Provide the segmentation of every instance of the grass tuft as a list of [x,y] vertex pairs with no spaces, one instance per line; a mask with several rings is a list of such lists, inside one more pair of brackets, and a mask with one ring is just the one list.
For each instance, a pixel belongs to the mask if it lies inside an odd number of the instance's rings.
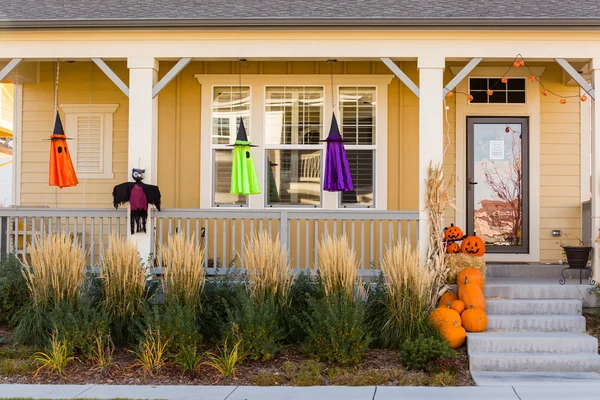
[[317,266],[322,282],[326,297],[335,293],[343,293],[352,299],[357,281],[357,272],[360,268],[356,253],[351,247],[345,235],[339,238],[329,235],[318,243],[318,262]]

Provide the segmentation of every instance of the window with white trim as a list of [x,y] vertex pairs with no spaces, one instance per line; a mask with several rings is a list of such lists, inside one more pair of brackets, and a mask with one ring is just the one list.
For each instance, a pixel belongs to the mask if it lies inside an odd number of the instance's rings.
[[323,145],[320,141],[323,130],[323,111],[324,87],[284,86],[267,86],[265,93],[265,138],[266,192],[265,203],[267,207],[279,206],[308,206],[317,207],[321,206],[321,161],[323,153]]
[[340,203],[342,207],[373,207],[375,203],[375,195],[374,186],[376,174],[375,161],[376,143],[377,87],[360,87],[339,87],[340,125],[353,182],[354,190],[349,192],[342,192],[340,196]]
[[59,106],[66,114],[65,128],[67,137],[71,139],[69,145],[72,159],[76,172],[90,178],[113,178],[112,157],[113,129],[113,117],[119,104],[69,104]]
[[474,77],[469,77],[469,93],[472,97],[469,103],[476,104],[526,104],[526,85],[525,78],[515,77],[496,78]]
[[[317,208],[329,210],[359,207],[387,210],[387,102],[388,86],[394,75],[335,75],[333,92],[331,86],[331,77],[325,74],[303,75],[251,74],[243,75],[241,93],[236,75],[220,74],[195,74],[202,89],[201,130],[200,207],[246,207],[250,209],[287,208]],[[330,192],[323,190],[324,161],[326,156],[326,137],[329,131],[333,111],[332,104],[336,106],[336,115],[343,137],[355,188],[351,193]],[[240,118],[242,118],[250,141],[258,147],[251,148],[262,193],[248,196],[230,195],[230,187],[233,145],[236,136]]]
[[241,119],[243,121],[249,140],[252,140],[252,129],[250,121],[250,90],[248,86],[242,87],[226,86],[213,87],[212,108],[212,134],[211,147],[213,194],[212,198],[213,206],[247,206],[248,201],[247,196],[230,193],[231,181],[231,171],[233,148],[229,145],[234,144]]

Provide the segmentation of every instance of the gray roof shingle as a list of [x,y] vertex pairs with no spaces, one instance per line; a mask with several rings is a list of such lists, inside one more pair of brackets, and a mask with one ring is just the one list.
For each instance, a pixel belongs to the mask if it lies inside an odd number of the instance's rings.
[[7,27],[82,26],[89,24],[100,26],[121,25],[141,26],[148,25],[174,26],[179,25],[197,26],[240,25],[388,25],[392,26],[413,25],[517,25],[521,23],[531,23],[535,25],[600,25],[600,0],[366,0],[344,0],[322,1],[298,0],[294,1],[280,0],[98,0],[0,0],[0,24]]

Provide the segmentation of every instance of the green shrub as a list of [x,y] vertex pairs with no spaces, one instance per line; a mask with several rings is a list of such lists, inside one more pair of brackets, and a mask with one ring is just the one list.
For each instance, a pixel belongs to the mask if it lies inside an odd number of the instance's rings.
[[12,325],[16,322],[14,318],[18,311],[26,304],[31,301],[26,281],[22,273],[22,266],[16,257],[10,255],[5,259],[0,262],[0,325]]
[[229,308],[228,312],[229,328],[227,332],[227,337],[232,337],[235,342],[241,342],[240,350],[244,357],[251,360],[260,360],[265,361],[272,358],[281,351],[284,334],[284,330],[281,325],[278,308],[273,298],[265,299],[259,302],[253,300],[248,294],[242,293],[239,297],[236,308]]
[[303,270],[294,281],[290,291],[290,304],[288,308],[282,311],[282,319],[287,331],[286,342],[292,344],[301,343],[306,337],[306,333],[303,327],[307,324],[306,311],[309,307],[309,299],[321,299],[324,294],[317,275]]
[[282,367],[282,371],[292,386],[315,386],[324,385],[325,381],[322,375],[323,371],[323,365],[317,361],[311,360],[307,360],[300,363],[286,362]]
[[321,299],[310,299],[308,303],[309,310],[305,327],[308,336],[302,347],[305,352],[320,361],[344,364],[355,364],[361,361],[371,340],[365,328],[364,319],[365,315],[363,307],[359,300],[350,298],[344,293],[336,293]]
[[36,307],[31,302],[19,310],[15,316],[15,321],[18,321],[12,333],[12,339],[16,345],[29,345],[38,348],[42,348],[46,346],[52,330],[52,323],[47,312]]
[[258,373],[254,375],[250,376],[249,381],[255,386],[279,386],[284,384],[285,379],[280,375],[268,372],[261,372],[263,373]]
[[154,332],[159,332],[163,343],[168,343],[167,350],[171,356],[178,354],[182,348],[191,348],[199,346],[202,341],[202,336],[199,332],[196,314],[193,307],[179,304],[175,302],[171,302],[168,304],[161,304],[146,306],[144,313],[144,331],[151,330]]
[[241,284],[234,282],[229,278],[223,278],[219,279],[211,279],[206,281],[202,294],[201,301],[202,307],[199,314],[200,331],[205,339],[214,343],[221,341],[226,334],[228,327],[228,309],[235,309],[239,300],[239,294],[244,292],[244,288]]
[[414,340],[408,340],[403,343],[400,350],[400,357],[401,363],[408,369],[430,372],[439,372],[441,369],[436,370],[436,365],[442,365],[444,359],[448,360],[452,360],[456,358],[456,352],[451,348],[447,342],[436,337],[420,337]]
[[372,345],[378,347],[385,348],[387,344],[385,338],[381,336],[385,329],[385,325],[389,318],[389,315],[387,307],[389,303],[388,295],[385,284],[385,279],[383,273],[379,272],[376,277],[370,285],[368,298],[365,303],[365,311],[368,331],[373,339]]
[[0,359],[0,376],[9,377],[21,375],[26,375],[30,374],[36,370],[36,369],[31,360],[27,359],[14,359],[9,358],[5,359]]
[[203,355],[199,353],[196,346],[181,346],[178,352],[175,356],[175,360],[178,365],[182,368],[184,372],[192,372],[196,371],[200,363]]

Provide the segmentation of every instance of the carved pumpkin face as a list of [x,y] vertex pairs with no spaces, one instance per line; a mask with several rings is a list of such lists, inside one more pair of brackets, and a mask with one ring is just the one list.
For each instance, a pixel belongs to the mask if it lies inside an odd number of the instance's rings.
[[462,239],[464,235],[461,229],[458,227],[451,224],[451,226],[444,229],[444,241],[453,241]]
[[460,246],[459,244],[455,242],[450,242],[452,243],[448,243],[446,247],[446,253],[449,254],[455,254],[460,253]]
[[467,236],[462,242],[461,247],[461,251],[465,254],[472,256],[483,256],[485,253],[485,245],[481,238],[476,236]]

